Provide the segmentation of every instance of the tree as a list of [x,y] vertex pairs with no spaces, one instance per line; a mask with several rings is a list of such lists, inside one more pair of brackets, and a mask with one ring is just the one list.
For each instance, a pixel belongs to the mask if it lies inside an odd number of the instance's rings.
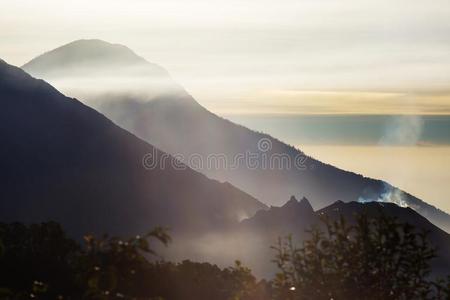
[[143,236],[137,236],[124,240],[117,237],[110,237],[106,235],[98,239],[91,235],[85,236],[86,249],[84,254],[81,258],[77,267],[80,280],[85,282],[83,297],[89,299],[132,298],[141,296],[140,282],[139,277],[144,275],[149,263],[145,255],[157,255],[150,247],[148,239],[152,238],[166,245],[170,242],[170,237],[163,228],[157,227]]
[[368,299],[449,299],[449,291],[444,282],[430,282],[429,277],[430,270],[429,261],[434,257],[435,252],[428,242],[426,233],[415,231],[411,225],[399,223],[396,219],[381,214],[376,218],[370,218],[364,215],[358,215],[355,224],[350,224],[342,217],[336,221],[324,218],[325,231],[317,227],[310,230],[310,238],[304,242],[302,247],[295,246],[291,237],[280,239],[277,246],[273,247],[277,252],[275,261],[280,271],[274,281],[274,290],[277,299],[315,299]]
[[169,243],[170,238],[162,228],[157,228],[142,237],[138,236],[125,240],[114,237],[103,236],[100,240],[90,235],[85,237],[86,246],[82,247],[66,236],[60,225],[54,222],[26,225],[19,223],[6,224],[0,223],[0,237],[3,247],[3,254],[0,258],[0,299],[61,299],[109,299],[115,297],[128,296],[139,292],[134,283],[134,278],[141,275],[149,263],[144,257],[145,254],[155,254],[149,245],[148,238],[154,238],[165,244]]
[[106,235],[100,238],[89,235],[84,237],[85,246],[81,246],[66,236],[58,224],[50,223],[27,225],[18,223],[8,224],[0,224],[0,238],[4,243],[4,256],[0,258],[0,299],[79,299],[94,300],[119,299],[184,300],[270,300],[270,283],[263,281],[257,282],[250,270],[238,262],[232,267],[224,268],[208,263],[185,261],[178,263],[169,262],[158,259],[149,259],[149,256],[156,255],[149,242],[155,240],[167,245],[171,239],[164,229],[157,228],[144,235],[125,239]]
[[[10,292],[16,295],[24,294],[28,298],[38,293],[45,291],[49,297],[55,298],[62,293],[67,294],[76,294],[79,287],[73,284],[75,280],[74,263],[80,254],[80,248],[76,242],[66,237],[65,233],[57,223],[51,222],[28,225],[18,223],[6,224],[0,223],[0,238],[3,244],[3,256],[0,257],[0,286],[7,287]],[[47,290],[47,283],[52,283],[53,288]]]

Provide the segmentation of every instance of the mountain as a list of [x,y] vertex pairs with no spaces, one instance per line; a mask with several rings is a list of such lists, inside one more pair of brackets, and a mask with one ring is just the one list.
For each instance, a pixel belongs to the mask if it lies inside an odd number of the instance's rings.
[[173,158],[114,124],[104,116],[73,98],[66,97],[46,82],[32,77],[20,69],[0,60],[0,134],[2,146],[0,150],[0,221],[5,222],[21,221],[26,222],[36,222],[51,220],[60,222],[71,235],[79,237],[89,232],[125,235],[143,233],[157,225],[170,227],[172,235],[199,234],[204,231],[224,229],[266,207],[254,198],[229,184],[209,179],[204,175],[186,167]]
[[[162,78],[169,77],[167,71],[155,64],[151,64],[143,58],[136,55],[135,53],[125,46],[117,44],[112,44],[99,40],[79,40],[43,54],[27,64],[22,68],[36,72],[42,72],[41,76],[59,77],[63,75],[66,77],[71,76],[75,77],[82,76],[86,72],[90,72],[91,76],[94,74],[105,76],[110,71],[116,72],[119,67],[122,72],[128,72],[131,76],[142,75],[152,76]],[[63,68],[65,74],[60,74]]]
[[276,245],[278,238],[292,235],[295,244],[301,246],[303,241],[310,237],[308,230],[314,227],[318,227],[327,232],[321,219],[325,214],[332,220],[338,220],[342,215],[349,223],[354,223],[356,214],[365,214],[371,218],[378,217],[382,214],[397,218],[399,222],[413,225],[417,231],[425,231],[429,233],[428,238],[432,246],[437,249],[437,257],[431,261],[432,272],[434,276],[447,276],[450,269],[450,235],[434,225],[411,208],[404,208],[392,203],[372,202],[364,203],[352,202],[346,203],[338,201],[322,209],[314,211],[305,197],[299,201],[292,197],[289,201],[282,206],[259,211],[252,217],[241,221],[239,229],[235,231],[239,233],[238,247],[245,250],[240,254],[240,258],[250,266],[254,272],[260,276],[269,277],[277,270],[274,264],[262,264],[261,261],[270,261],[273,257],[275,252],[268,245]]
[[123,45],[109,43],[99,40],[78,40],[43,54],[21,67],[34,77],[45,79],[67,94],[73,95],[81,99],[89,99],[91,103],[99,105],[106,99],[111,102],[118,97],[121,99],[129,97],[144,100],[159,96],[185,94],[183,88],[174,81],[166,70],[155,64],[148,62]]
[[437,258],[432,261],[432,268],[434,274],[445,276],[449,275],[450,265],[450,235],[434,225],[429,221],[414,210],[408,207],[404,208],[392,203],[372,202],[363,204],[356,202],[345,203],[341,201],[338,201],[333,204],[316,212],[318,216],[325,215],[336,220],[341,216],[348,220],[355,221],[355,215],[364,214],[370,217],[376,217],[382,214],[388,216],[397,218],[400,222],[409,224],[413,226],[418,230],[428,232],[428,238],[430,242],[437,250]]
[[[134,74],[124,70],[127,63],[121,59],[123,55],[117,55],[117,67],[107,66],[108,76],[97,76],[100,68],[97,56],[85,55],[83,48],[88,43],[92,48],[96,48],[106,56],[112,59],[114,50],[119,46],[96,40],[84,40],[73,42],[42,55],[25,64],[23,68],[32,74],[49,80],[68,94],[75,96],[102,112],[117,124],[158,148],[177,157],[194,169],[200,171],[211,178],[229,182],[267,204],[279,205],[291,195],[303,195],[313,200],[312,205],[316,210],[332,203],[339,198],[346,202],[357,201],[385,201],[411,207],[435,224],[450,232],[450,216],[437,208],[385,182],[342,170],[319,161],[297,149],[263,133],[256,132],[235,124],[210,112],[200,105],[184,90],[171,79],[166,76],[158,77],[144,75],[140,72]],[[61,57],[69,56],[54,53],[77,53],[76,58],[70,57],[70,65],[76,65],[75,59],[80,60],[83,65],[88,63],[98,69],[91,75],[92,68],[78,69],[77,73],[79,77],[75,80],[66,74],[71,71],[61,61]],[[147,69],[149,74],[161,68],[142,60],[135,53],[136,61],[141,61],[141,69]],[[80,80],[91,82],[89,86],[80,88]],[[162,81],[166,82],[163,89],[158,89],[155,85]],[[130,54],[129,48],[119,48]],[[46,76],[50,73],[55,76]]]
[[277,237],[291,233],[294,233],[302,229],[304,230],[309,228],[313,224],[319,223],[319,219],[315,213],[309,201],[304,197],[299,201],[293,196],[281,207],[272,207],[268,210],[260,210],[252,217],[241,221],[241,226],[248,230],[259,230],[261,229],[270,236]]

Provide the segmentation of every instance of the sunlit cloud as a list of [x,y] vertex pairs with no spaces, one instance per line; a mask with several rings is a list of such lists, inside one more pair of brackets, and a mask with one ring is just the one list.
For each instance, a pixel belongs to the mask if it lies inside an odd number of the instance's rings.
[[[447,95],[438,97],[432,93],[449,89],[450,75],[450,46],[449,31],[450,2],[443,0],[428,1],[359,1],[287,0],[282,2],[250,0],[246,1],[186,0],[145,1],[141,0],[56,1],[0,0],[0,58],[20,66],[37,55],[77,39],[86,38],[97,38],[126,45],[148,60],[166,68],[175,80],[183,85],[198,101],[219,114],[232,113],[284,112],[319,113],[399,113],[411,110],[427,113],[449,114]],[[287,95],[292,91],[300,91],[293,95]],[[313,94],[301,91],[318,91]]]
[[432,115],[445,115],[450,114],[450,93],[411,93],[389,92],[367,92],[345,91],[306,91],[284,90],[268,90],[246,95],[241,98],[225,103],[214,102],[211,108],[216,111],[220,111],[227,115],[240,114],[285,114],[289,115],[296,114],[302,115],[307,114],[372,114],[387,115],[391,114]]

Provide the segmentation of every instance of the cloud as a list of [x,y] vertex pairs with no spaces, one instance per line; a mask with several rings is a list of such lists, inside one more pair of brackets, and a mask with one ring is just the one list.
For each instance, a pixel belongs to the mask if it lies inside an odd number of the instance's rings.
[[300,115],[305,114],[349,114],[404,115],[446,115],[450,114],[450,93],[446,92],[440,93],[431,92],[419,93],[396,92],[332,91],[282,90],[266,90],[253,93],[249,93],[228,102],[216,102],[211,105],[211,109],[222,112],[227,115],[242,114],[284,114],[289,115],[296,114]]
[[[250,97],[271,90],[360,91],[389,92],[393,91],[410,95],[418,90],[429,92],[446,89],[450,81],[449,32],[450,1],[442,0],[424,2],[419,0],[380,1],[334,0],[289,0],[278,2],[265,0],[227,1],[210,0],[154,1],[133,0],[126,2],[118,0],[99,0],[94,2],[85,0],[64,2],[52,0],[35,2],[23,0],[0,0],[0,57],[14,64],[21,65],[38,54],[76,39],[85,38],[98,38],[126,45],[149,60],[165,67],[197,100],[219,113],[239,110],[241,102],[258,103],[252,110],[265,111],[270,108]],[[324,94],[318,105],[304,104],[301,99],[297,106],[315,113],[323,103],[331,102],[336,96],[326,99]],[[348,106],[346,101],[332,103],[329,111],[345,112]],[[436,112],[438,105],[432,101],[429,106],[419,103],[420,109],[429,113]],[[277,98],[270,105],[276,109],[281,105]],[[385,107],[384,101],[377,107]],[[375,106],[369,105],[369,112]],[[401,106],[394,103],[389,106]]]

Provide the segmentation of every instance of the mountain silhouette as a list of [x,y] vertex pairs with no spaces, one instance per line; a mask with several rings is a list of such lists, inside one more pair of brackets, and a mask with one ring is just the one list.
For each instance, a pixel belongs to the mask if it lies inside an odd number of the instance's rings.
[[[450,233],[450,216],[437,208],[383,181],[369,178],[325,164],[286,144],[266,134],[256,132],[235,124],[208,111],[197,102],[175,82],[165,75],[157,78],[145,75],[141,72],[133,74],[122,71],[127,62],[121,58],[126,54],[116,54],[116,48],[136,57],[132,64],[141,63],[141,69],[147,69],[149,74],[161,69],[145,61],[125,47],[94,40],[84,40],[74,42],[39,56],[23,66],[25,70],[36,76],[48,79],[68,94],[79,98],[93,106],[117,124],[158,148],[178,157],[191,167],[214,179],[227,181],[265,203],[271,205],[279,205],[291,195],[303,195],[312,200],[311,205],[316,209],[332,204],[338,198],[346,202],[357,201],[387,201],[409,206],[438,226]],[[68,83],[65,76],[71,72],[66,63],[61,61],[61,57],[70,56],[70,66],[74,65],[78,59],[84,64],[87,60],[97,69],[93,74],[97,74],[101,68],[95,60],[103,61],[102,56],[85,55],[84,47],[96,49],[114,62],[114,54],[121,63],[116,67],[108,65],[105,72],[109,75],[104,77],[91,75],[92,68],[79,71],[79,75],[91,80],[94,87],[90,90],[86,88],[77,89],[78,81]],[[259,158],[283,156],[289,161],[290,167],[278,159],[265,167],[249,167],[249,163],[239,159],[246,153],[257,154]],[[124,73],[133,78],[133,85],[118,85],[114,76],[124,79]],[[155,82],[165,81],[164,92],[158,92],[158,88],[150,87]],[[53,82],[49,73],[57,75],[57,79]],[[261,148],[261,141],[265,142],[267,148]],[[56,53],[77,53],[69,56]],[[211,157],[216,158],[210,163]]]
[[293,195],[290,200],[280,207],[272,207],[268,210],[260,210],[252,217],[241,222],[241,225],[247,228],[251,228],[257,230],[263,229],[266,233],[271,231],[275,234],[268,234],[276,237],[296,232],[298,228],[307,228],[319,221],[311,205],[307,199],[303,197],[299,202]]
[[[21,221],[26,222],[37,222],[51,220],[60,222],[72,236],[78,237],[90,232],[100,234],[106,233],[124,235],[143,233],[157,225],[170,227],[173,235],[225,228],[267,207],[254,198],[227,183],[220,183],[182,165],[174,159],[119,127],[99,113],[75,99],[66,97],[46,82],[32,77],[20,69],[0,60],[0,134],[2,145],[0,149],[0,221],[5,222]],[[145,168],[143,161],[150,154],[151,168]]]
[[[108,75],[108,71],[116,71],[120,67],[122,72],[129,70],[131,75],[152,75],[156,77],[169,77],[167,71],[155,64],[151,64],[143,58],[136,55],[135,53],[125,46],[117,44],[112,44],[99,40],[93,39],[91,40],[78,40],[43,54],[27,64],[23,66],[23,68],[37,73],[42,72],[41,76],[83,76],[86,71],[89,71],[91,75],[96,74]],[[144,72],[140,74],[136,71]]]
[[407,223],[413,226],[419,231],[428,232],[428,238],[432,246],[436,248],[437,254],[437,258],[432,261],[432,265],[433,273],[443,276],[447,276],[450,269],[450,235],[433,224],[414,210],[408,207],[404,208],[392,203],[374,202],[362,203],[354,202],[346,203],[338,201],[333,204],[316,212],[318,216],[326,215],[336,221],[341,216],[354,223],[356,214],[364,214],[369,217],[377,217],[381,214],[395,218],[402,223]]
[[118,98],[121,99],[131,97],[135,99],[147,100],[159,96],[174,96],[186,94],[183,88],[174,81],[166,70],[155,64],[148,62],[123,45],[109,43],[96,39],[78,40],[43,54],[21,67],[34,77],[46,80],[66,94],[73,95],[81,99],[89,99],[92,104],[100,105],[106,98],[109,103]]
[[255,273],[261,276],[270,278],[276,270],[276,266],[269,264],[262,264],[261,261],[268,261],[272,259],[275,252],[267,247],[267,245],[276,245],[278,238],[291,235],[295,244],[301,246],[303,241],[310,238],[309,230],[316,226],[326,232],[322,219],[325,215],[332,220],[339,220],[342,215],[347,222],[354,223],[357,214],[364,214],[371,218],[375,218],[383,215],[397,218],[398,222],[412,224],[417,232],[427,231],[431,246],[437,249],[437,257],[431,261],[432,272],[433,276],[447,276],[450,269],[450,235],[434,225],[411,208],[404,208],[392,203],[372,202],[364,203],[352,202],[346,203],[339,201],[314,212],[306,197],[298,201],[293,197],[282,206],[259,211],[252,217],[241,221],[238,231],[240,235],[239,247],[245,251],[240,258],[251,266]]

